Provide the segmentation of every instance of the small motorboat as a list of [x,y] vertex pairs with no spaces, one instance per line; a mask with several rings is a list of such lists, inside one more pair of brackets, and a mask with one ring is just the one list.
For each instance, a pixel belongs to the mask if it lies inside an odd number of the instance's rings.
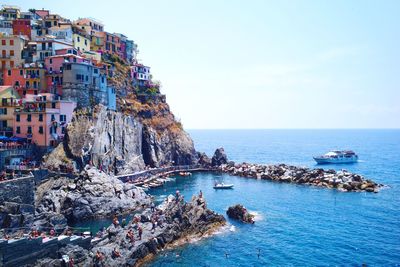
[[185,176],[183,177],[187,176],[191,176],[193,174],[189,172],[179,172],[180,177],[181,176]]
[[215,183],[213,188],[216,189],[232,189],[234,185],[232,184],[216,183]]

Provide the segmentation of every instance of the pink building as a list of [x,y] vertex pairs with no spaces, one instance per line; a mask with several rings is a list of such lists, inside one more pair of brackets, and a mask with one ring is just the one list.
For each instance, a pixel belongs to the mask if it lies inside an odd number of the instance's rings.
[[14,135],[23,138],[27,138],[28,142],[33,143],[41,147],[49,147],[56,146],[64,137],[66,124],[72,119],[73,110],[77,107],[75,102],[61,100],[53,94],[46,93],[41,95],[27,95],[22,101],[22,106],[15,108],[14,123]]

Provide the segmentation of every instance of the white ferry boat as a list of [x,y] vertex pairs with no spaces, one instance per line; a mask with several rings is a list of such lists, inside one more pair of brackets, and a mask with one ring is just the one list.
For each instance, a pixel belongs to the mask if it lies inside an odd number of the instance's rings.
[[327,153],[325,155],[314,157],[314,160],[319,164],[340,163],[353,163],[358,161],[358,155],[354,152],[350,150],[343,151],[335,150]]

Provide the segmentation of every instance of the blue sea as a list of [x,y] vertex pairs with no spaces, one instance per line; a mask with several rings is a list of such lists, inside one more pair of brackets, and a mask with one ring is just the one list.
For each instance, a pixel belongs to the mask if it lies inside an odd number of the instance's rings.
[[[242,224],[228,219],[229,228],[211,237],[171,250],[166,250],[146,266],[329,266],[358,266],[365,264],[372,266],[400,266],[400,130],[189,130],[197,149],[211,155],[217,147],[224,147],[229,159],[236,162],[273,163],[284,163],[312,167],[321,167],[315,165],[312,156],[321,154],[333,149],[352,149],[358,153],[361,162],[348,165],[327,165],[322,167],[339,170],[343,168],[363,175],[388,186],[377,194],[369,193],[346,193],[328,189],[307,186],[277,183],[209,173],[196,173],[190,177],[178,177],[163,188],[150,191],[160,202],[167,194],[173,194],[178,188],[187,199],[202,190],[210,208],[224,215],[228,207],[239,202],[258,215],[255,225]],[[233,190],[216,191],[212,187],[214,180],[222,180],[235,185]]]

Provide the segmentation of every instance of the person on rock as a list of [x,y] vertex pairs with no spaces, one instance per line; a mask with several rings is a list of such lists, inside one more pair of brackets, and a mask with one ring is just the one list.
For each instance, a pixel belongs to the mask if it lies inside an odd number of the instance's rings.
[[139,224],[138,226],[138,230],[139,240],[142,240],[142,236],[143,230],[141,226]]
[[97,250],[94,261],[94,267],[99,267],[103,266],[103,262],[102,264],[104,258],[103,254],[98,250]]
[[156,222],[154,218],[151,220],[152,225],[151,232],[152,233],[156,232],[155,231],[156,226]]
[[113,221],[113,225],[116,227],[120,226],[119,225],[119,221],[117,216],[115,215],[114,214]]
[[54,237],[55,236],[55,232],[54,228],[52,228],[49,233],[50,238],[51,237]]
[[180,194],[179,190],[177,190],[175,196],[175,200],[177,204],[179,202]]
[[151,211],[154,212],[155,210],[155,205],[153,201],[151,204]]
[[118,249],[115,247],[112,253],[112,257],[115,258],[117,258],[121,256],[121,255]]
[[203,196],[202,189],[201,191],[200,189],[199,198],[201,198],[202,200]]
[[124,218],[121,223],[122,228],[126,228],[125,227],[127,224],[126,219]]

